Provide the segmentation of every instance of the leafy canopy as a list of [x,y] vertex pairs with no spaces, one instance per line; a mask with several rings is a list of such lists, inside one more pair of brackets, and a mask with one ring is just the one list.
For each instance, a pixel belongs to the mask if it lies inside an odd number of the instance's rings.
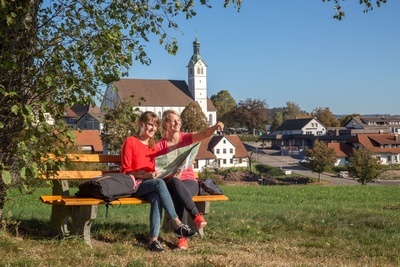
[[306,149],[306,155],[310,158],[310,162],[308,164],[312,171],[318,173],[318,179],[320,182],[320,174],[325,171],[333,167],[336,161],[336,156],[335,151],[334,149],[329,147],[325,144],[319,141],[320,140],[315,140],[314,147],[311,149]]
[[365,186],[368,182],[372,182],[375,179],[381,174],[382,166],[380,162],[374,155],[372,151],[366,148],[362,147],[358,149],[353,149],[352,155],[349,160],[348,169],[349,172],[352,177],[356,177],[361,184]]
[[[175,1],[171,0],[126,0],[122,1],[106,0],[91,1],[83,0],[51,0],[45,1],[33,0],[31,1],[1,1],[0,8],[0,128],[0,215],[7,188],[23,184],[30,179],[36,179],[40,173],[57,170],[62,163],[49,159],[46,154],[64,155],[74,141],[74,135],[61,119],[66,109],[76,104],[94,104],[94,98],[101,95],[103,86],[128,74],[128,69],[136,62],[150,65],[151,61],[147,56],[145,49],[151,35],[156,36],[168,53],[175,54],[178,48],[176,39],[170,36],[167,31],[179,29],[177,24],[173,21],[174,17],[182,15],[189,19],[196,15],[194,0]],[[231,3],[239,10],[241,1],[235,0],[221,0],[225,7]],[[200,0],[196,3],[210,7],[208,0]]]

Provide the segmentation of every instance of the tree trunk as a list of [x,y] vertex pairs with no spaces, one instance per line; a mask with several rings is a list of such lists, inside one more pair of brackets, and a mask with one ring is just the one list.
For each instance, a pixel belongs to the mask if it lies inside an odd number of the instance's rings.
[[[2,215],[6,200],[7,200],[7,197],[6,192],[7,192],[3,183],[1,181],[0,183],[0,221],[4,220],[3,219]],[[1,180],[1,176],[0,178]]]

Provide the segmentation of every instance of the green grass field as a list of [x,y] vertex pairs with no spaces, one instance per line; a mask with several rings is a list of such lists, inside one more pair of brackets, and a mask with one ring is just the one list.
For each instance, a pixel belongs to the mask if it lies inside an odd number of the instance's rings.
[[113,207],[109,209],[109,216],[105,219],[105,207],[99,207],[99,217],[92,225],[93,249],[89,248],[78,237],[71,237],[61,240],[48,238],[47,232],[51,206],[40,203],[39,194],[49,194],[50,189],[39,189],[32,195],[18,196],[11,194],[4,216],[10,218],[2,222],[2,229],[0,233],[0,266],[400,266],[400,200],[399,187],[395,186],[260,186],[223,185],[222,188],[231,201],[211,204],[211,212],[205,216],[209,224],[205,229],[205,238],[195,237],[190,240],[188,251],[178,251],[175,246],[176,239],[172,233],[161,233],[161,239],[166,249],[166,253],[154,253],[147,251],[149,205]]

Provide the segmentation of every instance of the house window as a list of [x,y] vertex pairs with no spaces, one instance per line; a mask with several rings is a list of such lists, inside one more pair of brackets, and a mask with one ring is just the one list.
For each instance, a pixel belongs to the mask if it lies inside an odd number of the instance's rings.
[[216,149],[216,154],[219,154],[220,153],[220,149]]
[[233,164],[233,159],[230,159],[230,164]]
[[311,135],[313,133],[310,131],[306,131],[307,136],[308,135]]
[[89,128],[88,127],[87,124],[84,124],[83,127],[85,129]]
[[223,154],[226,154],[226,149],[224,147],[223,152]]
[[233,148],[230,148],[230,154],[233,154]]
[[223,164],[226,164],[226,159],[223,159]]
[[242,158],[239,158],[239,162],[241,165],[242,161]]
[[226,144],[226,140],[223,140],[223,144]]
[[390,156],[389,157],[388,155],[387,160],[389,163],[392,161],[392,157]]

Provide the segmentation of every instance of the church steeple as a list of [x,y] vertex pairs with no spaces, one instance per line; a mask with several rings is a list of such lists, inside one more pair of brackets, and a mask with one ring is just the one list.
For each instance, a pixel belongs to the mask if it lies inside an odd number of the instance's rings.
[[198,42],[198,38],[196,35],[196,38],[194,42],[193,43],[194,52],[192,53],[195,55],[199,55],[200,57],[200,43]]
[[193,54],[188,64],[188,87],[193,99],[199,104],[203,112],[207,117],[210,121],[207,105],[207,75],[206,71],[207,67],[202,58],[200,54],[200,43],[198,40],[197,35],[193,44]]
[[202,60],[200,53],[200,41],[199,43],[198,38],[196,35],[196,38],[194,42],[193,43],[193,54],[189,62],[189,66],[188,67],[191,65],[195,65],[199,60]]

